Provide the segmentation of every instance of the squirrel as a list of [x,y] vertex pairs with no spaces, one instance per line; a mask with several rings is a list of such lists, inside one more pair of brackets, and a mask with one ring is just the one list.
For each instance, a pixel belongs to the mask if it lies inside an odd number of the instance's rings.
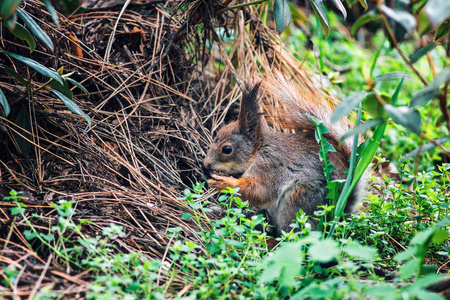
[[[243,92],[238,119],[220,128],[203,162],[205,168],[209,170],[212,178],[208,180],[209,186],[220,191],[227,187],[238,188],[243,200],[248,200],[250,205],[267,210],[269,217],[269,224],[276,226],[276,235],[289,231],[297,212],[302,209],[306,215],[312,216],[319,206],[328,204],[326,184],[326,180],[323,170],[323,164],[319,157],[319,145],[315,138],[315,126],[310,119],[309,114],[328,124],[332,111],[329,103],[321,97],[307,99],[294,85],[281,75],[276,73],[273,77],[254,85]],[[349,166],[351,144],[345,143],[339,148],[339,138],[349,126],[342,122],[337,125],[327,126],[331,133],[324,135],[337,151],[328,153],[330,160],[336,168],[332,173],[332,180],[346,178],[344,172]],[[268,120],[262,115],[259,93],[261,89],[268,95],[273,96],[281,105],[279,125],[291,131],[288,133],[275,130],[267,125]],[[362,178],[348,199],[345,211],[347,213],[353,212],[357,203],[363,198],[366,190],[367,180]],[[313,219],[309,221],[314,230],[317,226],[317,221]]]

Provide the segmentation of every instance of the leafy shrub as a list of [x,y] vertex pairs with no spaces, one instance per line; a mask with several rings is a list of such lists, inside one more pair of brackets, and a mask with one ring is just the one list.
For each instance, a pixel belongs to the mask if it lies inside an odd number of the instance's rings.
[[[74,113],[83,117],[91,127],[91,120],[89,116],[81,110],[79,106],[73,101],[73,93],[70,86],[77,87],[84,91],[89,97],[89,93],[80,83],[69,77],[73,74],[63,74],[63,68],[56,70],[51,69],[32,59],[7,50],[0,50],[0,54],[8,56],[13,61],[22,64],[49,79],[46,83],[38,82],[34,77],[27,81],[22,75],[15,71],[16,68],[12,65],[8,66],[0,63],[0,68],[4,70],[8,75],[10,79],[27,89],[28,93],[13,100],[7,99],[3,91],[0,88],[0,116],[8,117],[11,111],[10,103],[20,107],[14,121],[18,128],[12,134],[15,143],[18,147],[20,153],[27,156],[31,150],[30,135],[32,125],[27,106],[21,104],[21,100],[26,99],[30,101],[35,95],[49,87],[54,96],[63,102],[64,105]],[[13,0],[9,1],[4,1],[0,6],[0,24],[3,24],[13,35],[27,43],[30,49],[30,54],[35,50],[36,45],[35,37],[42,42],[53,52],[54,50],[54,45],[51,39],[47,34],[34,20],[27,12],[19,7],[21,0]],[[57,14],[51,3],[47,0],[45,4],[55,23],[59,26]],[[21,19],[23,25],[17,21]]]

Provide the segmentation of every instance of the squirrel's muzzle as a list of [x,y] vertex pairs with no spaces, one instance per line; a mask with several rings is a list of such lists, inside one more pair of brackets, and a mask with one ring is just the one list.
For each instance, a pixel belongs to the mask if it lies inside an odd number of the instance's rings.
[[210,158],[208,156],[204,158],[203,163],[204,168],[208,170],[209,171],[211,167],[212,162]]

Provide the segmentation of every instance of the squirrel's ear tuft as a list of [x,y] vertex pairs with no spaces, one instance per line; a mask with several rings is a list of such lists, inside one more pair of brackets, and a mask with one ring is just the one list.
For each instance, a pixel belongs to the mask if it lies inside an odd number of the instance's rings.
[[239,128],[247,133],[251,133],[254,134],[256,130],[260,130],[260,123],[261,123],[259,110],[260,111],[258,94],[261,83],[261,81],[253,86],[253,88],[248,87],[246,91],[243,92],[240,111],[238,116]]

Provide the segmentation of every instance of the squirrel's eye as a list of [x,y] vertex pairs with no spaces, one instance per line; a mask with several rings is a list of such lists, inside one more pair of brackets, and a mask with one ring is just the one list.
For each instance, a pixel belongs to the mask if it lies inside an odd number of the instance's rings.
[[231,154],[232,150],[232,147],[228,145],[224,146],[222,149],[222,153],[226,155]]

